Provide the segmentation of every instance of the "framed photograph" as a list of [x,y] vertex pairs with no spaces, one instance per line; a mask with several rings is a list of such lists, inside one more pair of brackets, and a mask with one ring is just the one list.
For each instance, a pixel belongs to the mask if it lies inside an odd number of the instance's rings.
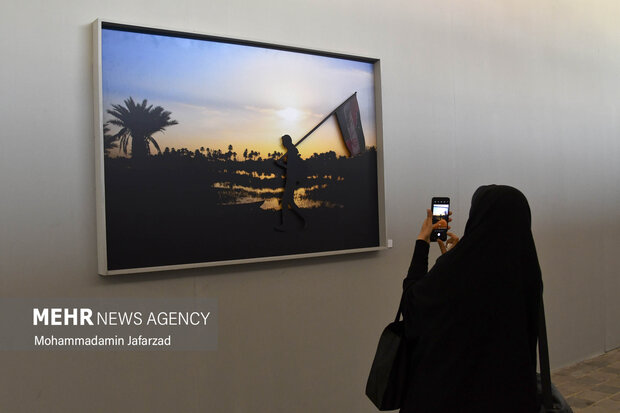
[[386,248],[384,209],[379,59],[369,58],[97,20],[94,24],[95,124],[99,273],[105,275],[298,258],[376,250]]

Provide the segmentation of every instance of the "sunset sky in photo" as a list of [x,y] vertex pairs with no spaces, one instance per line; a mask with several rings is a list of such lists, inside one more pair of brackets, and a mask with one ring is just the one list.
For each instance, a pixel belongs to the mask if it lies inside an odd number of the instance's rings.
[[[309,54],[218,42],[102,29],[102,86],[104,111],[130,97],[138,103],[145,99],[154,106],[162,106],[179,123],[153,135],[163,152],[165,147],[194,150],[202,147],[227,151],[228,145],[232,144],[239,160],[244,149],[260,151],[262,157],[275,150],[285,152],[279,137],[289,133],[295,143],[340,104],[356,91],[367,146],[376,146],[373,63],[369,63]],[[339,155],[348,154],[333,116],[298,147],[302,157],[333,150]],[[104,123],[113,118],[104,112]],[[112,125],[111,132],[116,133],[118,128]],[[119,153],[114,150],[112,156]]]

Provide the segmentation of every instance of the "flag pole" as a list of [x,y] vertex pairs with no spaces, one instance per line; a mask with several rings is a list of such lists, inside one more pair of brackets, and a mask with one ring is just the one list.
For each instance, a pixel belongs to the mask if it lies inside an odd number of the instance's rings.
[[303,137],[296,143],[294,145],[295,147],[299,145],[301,143],[311,134],[317,129],[342,106],[354,96],[358,93],[356,92],[355,92],[343,102],[339,105],[331,112],[319,123]]

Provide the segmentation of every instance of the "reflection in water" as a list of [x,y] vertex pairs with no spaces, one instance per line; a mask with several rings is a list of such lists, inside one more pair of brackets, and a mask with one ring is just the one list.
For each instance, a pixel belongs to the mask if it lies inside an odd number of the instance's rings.
[[[306,179],[311,180],[323,179],[324,180],[332,180],[334,176],[330,175],[319,175],[315,174],[313,175],[308,175],[306,178]],[[337,176],[335,180],[338,181],[343,181],[344,179],[345,178],[341,176]]]
[[[296,192],[295,197],[295,201],[298,206],[303,209],[317,208],[321,207],[334,208],[343,208],[343,205],[341,205],[325,201],[321,201],[306,199],[300,199]],[[264,201],[260,207],[261,209],[266,210],[281,210],[280,198],[269,198]]]
[[255,178],[263,180],[268,179],[272,179],[276,178],[276,174],[274,173],[270,173],[268,174],[264,173],[260,173],[260,174],[255,171],[250,172],[243,170],[238,170],[234,172],[239,175],[245,175],[250,176],[253,178]]
[[277,189],[269,188],[255,188],[232,183],[230,182],[217,182],[212,185],[213,188],[220,189],[225,189],[243,192],[247,192],[257,194],[269,194],[269,193],[273,194],[278,193],[284,190],[281,188],[275,188]]
[[[264,210],[281,210],[280,200],[283,192],[283,188],[258,188],[236,184],[229,182],[215,182],[212,187],[219,190],[220,200],[219,205],[235,205],[257,203],[262,201],[260,208]],[[324,207],[331,208],[342,208],[343,205],[321,200],[311,199],[314,191],[327,188],[328,184],[317,184],[307,187],[301,187],[296,189],[294,194],[295,202],[299,207],[303,209]]]

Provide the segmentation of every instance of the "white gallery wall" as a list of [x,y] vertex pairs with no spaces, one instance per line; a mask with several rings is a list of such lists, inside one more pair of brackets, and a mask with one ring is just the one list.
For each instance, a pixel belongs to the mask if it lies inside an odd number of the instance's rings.
[[[375,412],[363,392],[380,329],[393,317],[419,226],[433,195],[452,197],[455,230],[462,235],[472,193],[480,184],[503,183],[519,187],[531,201],[533,228],[544,278],[552,367],[559,367],[620,346],[620,142],[620,3],[615,0],[414,1],[334,0],[194,0],[162,1],[8,0],[0,13],[0,123],[0,297],[211,297],[219,301],[219,342],[217,352],[40,351],[1,352],[0,399],[3,411],[258,412]],[[91,22],[98,18],[379,58],[381,62],[387,231],[395,247],[383,252],[295,261],[103,278],[97,276]]]

